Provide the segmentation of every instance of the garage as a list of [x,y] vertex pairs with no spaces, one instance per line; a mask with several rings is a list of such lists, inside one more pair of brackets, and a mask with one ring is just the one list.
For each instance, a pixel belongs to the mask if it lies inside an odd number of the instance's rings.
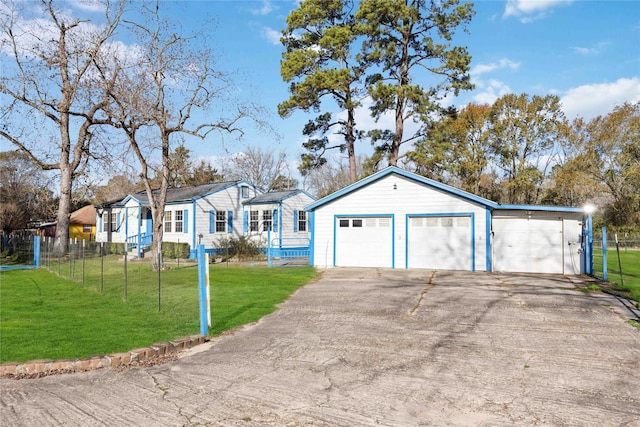
[[306,206],[312,226],[310,264],[321,268],[340,267],[374,267],[420,269],[568,274],[582,274],[590,271],[590,258],[591,227],[590,216],[580,207],[501,204],[428,178],[393,167],[389,167]]
[[408,268],[444,269],[449,270],[473,270],[472,214],[460,214],[458,215],[434,215],[412,216],[408,217],[408,227],[407,252]]
[[369,216],[353,217],[337,216],[335,226],[336,233],[335,256],[335,266],[368,267],[393,267],[393,229],[391,216]]

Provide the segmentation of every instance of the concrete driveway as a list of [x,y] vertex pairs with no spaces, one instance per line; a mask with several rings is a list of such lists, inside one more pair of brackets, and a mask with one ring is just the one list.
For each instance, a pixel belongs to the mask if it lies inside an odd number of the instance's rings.
[[364,269],[334,269],[325,271],[320,280],[301,289],[275,313],[258,323],[218,338],[165,365],[116,372],[108,370],[30,380],[0,380],[0,419],[3,425],[123,425],[218,425],[241,426],[268,425],[398,425],[640,425],[640,331],[626,323],[609,305],[607,298],[579,293],[568,279],[558,276],[509,275],[478,273]]

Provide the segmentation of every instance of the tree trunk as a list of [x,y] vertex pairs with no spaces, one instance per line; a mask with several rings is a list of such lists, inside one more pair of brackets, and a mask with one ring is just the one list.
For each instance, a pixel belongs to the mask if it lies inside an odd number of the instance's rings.
[[64,256],[68,249],[70,217],[71,197],[71,184],[72,184],[70,167],[61,168],[61,173],[60,194],[56,227],[56,233],[54,243],[54,254],[59,257]]
[[152,211],[153,225],[153,237],[151,253],[152,259],[152,269],[155,271],[161,270],[163,267],[162,257],[161,255],[163,235],[163,223],[164,217],[163,213],[160,208],[149,207]]
[[348,109],[348,116],[346,125],[347,129],[346,128],[347,149],[349,164],[350,184],[355,183],[357,179],[357,175],[355,153],[355,138],[354,133],[355,123],[354,110],[350,103],[350,94],[347,99]]

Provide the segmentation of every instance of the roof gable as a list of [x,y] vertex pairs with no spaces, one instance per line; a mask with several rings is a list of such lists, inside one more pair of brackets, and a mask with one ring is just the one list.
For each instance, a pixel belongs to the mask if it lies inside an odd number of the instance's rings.
[[426,186],[440,190],[451,195],[480,205],[493,210],[521,210],[544,211],[575,212],[584,212],[584,208],[529,205],[503,205],[465,191],[401,169],[393,166],[390,166],[382,170],[342,189],[327,196],[305,207],[305,210],[310,211],[334,201],[390,175],[395,174]]
[[264,193],[257,196],[253,198],[243,202],[244,205],[261,204],[269,204],[278,203],[287,199],[295,196],[299,194],[306,195],[309,199],[313,200],[315,199],[302,190],[298,189],[297,190],[275,191]]

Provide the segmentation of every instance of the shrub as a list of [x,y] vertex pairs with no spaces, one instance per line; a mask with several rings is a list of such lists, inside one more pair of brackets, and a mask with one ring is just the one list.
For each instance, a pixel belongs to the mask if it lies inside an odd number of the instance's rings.
[[164,258],[183,258],[181,259],[189,258],[190,252],[190,246],[188,243],[164,242],[162,242],[162,254]]
[[237,257],[240,260],[245,260],[254,259],[260,255],[261,255],[260,243],[263,242],[251,240],[246,236],[241,236],[237,238],[231,237],[220,238],[216,246],[224,257],[229,258]]

